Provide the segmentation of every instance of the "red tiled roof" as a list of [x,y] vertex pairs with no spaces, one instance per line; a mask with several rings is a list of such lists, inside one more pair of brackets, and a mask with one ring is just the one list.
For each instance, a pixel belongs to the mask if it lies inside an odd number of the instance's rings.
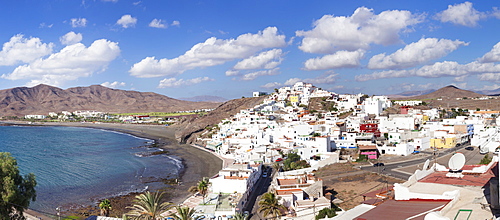
[[245,177],[231,176],[224,176],[224,179],[229,179],[244,180],[248,178],[249,177]]
[[[363,214],[354,219],[357,220],[382,220],[393,219],[397,216],[397,219],[406,219],[423,213],[432,210],[438,211],[442,209],[445,205],[452,200],[443,200],[431,201],[427,200],[423,201],[418,200],[402,201],[392,200],[388,200],[383,203]],[[413,219],[418,219],[423,220],[426,215],[422,215]]]
[[298,184],[298,180],[296,179],[278,179],[278,185],[289,185]]
[[302,189],[288,189],[286,190],[276,190],[278,196],[279,195],[285,195],[294,194],[292,193],[303,191]]

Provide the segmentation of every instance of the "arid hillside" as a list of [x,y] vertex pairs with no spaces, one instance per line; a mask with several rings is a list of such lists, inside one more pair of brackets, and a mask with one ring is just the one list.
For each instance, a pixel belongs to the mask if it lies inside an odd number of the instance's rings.
[[87,87],[81,87],[69,88],[64,90],[59,88],[41,84],[32,88],[24,87],[18,87],[4,90],[0,90],[0,116],[22,116],[30,114],[46,114],[53,112],[84,110],[94,110],[103,112],[114,113],[151,112],[169,112],[200,109],[205,108],[214,108],[221,104],[219,103],[182,101],[158,94],[150,92],[142,92],[113,89],[98,85],[94,85]]
[[402,98],[392,98],[392,100],[421,100],[427,103],[427,106],[431,107],[452,108],[471,109],[475,110],[479,108],[479,109],[484,110],[488,109],[493,110],[500,110],[500,101],[497,96],[490,96],[484,95],[474,92],[460,89],[454,86],[447,86],[428,94],[424,95]]
[[197,137],[203,133],[205,129],[209,129],[213,126],[217,124],[222,120],[230,117],[236,114],[241,110],[253,107],[259,104],[264,100],[266,96],[260,96],[262,97],[244,98],[231,100],[224,103],[214,110],[205,115],[201,117],[195,118],[187,118],[174,126],[173,127],[177,130],[176,134],[176,138],[179,142],[184,143],[194,143]]

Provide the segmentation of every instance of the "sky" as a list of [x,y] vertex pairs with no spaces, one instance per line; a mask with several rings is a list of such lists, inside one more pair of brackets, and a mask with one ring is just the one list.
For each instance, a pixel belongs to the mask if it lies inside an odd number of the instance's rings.
[[287,0],[248,1],[232,0],[184,1],[156,0],[128,1],[122,0],[20,0],[2,2],[0,9],[0,89],[45,84],[65,89],[80,86],[101,85],[111,88],[156,93],[175,98],[182,98],[205,95],[218,96],[231,99],[251,96],[253,91],[272,92],[276,88],[292,85],[297,81],[309,82],[320,88],[341,94],[385,95],[439,88],[450,85],[469,90],[492,90],[500,88],[500,1],[466,1],[432,0],[409,1],[389,0],[385,1],[371,0],[344,1],[324,0],[309,1]]

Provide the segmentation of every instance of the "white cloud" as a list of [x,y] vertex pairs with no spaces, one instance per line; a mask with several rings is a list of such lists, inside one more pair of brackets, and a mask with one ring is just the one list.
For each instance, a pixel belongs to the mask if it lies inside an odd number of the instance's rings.
[[247,81],[253,80],[260,76],[276,75],[280,74],[279,68],[273,68],[275,69],[267,70],[263,70],[250,73],[248,73],[242,76],[240,80]]
[[412,77],[416,76],[418,77],[433,78],[450,76],[451,77],[460,77],[466,75],[474,74],[493,73],[500,73],[500,65],[496,65],[492,63],[488,63],[472,62],[464,65],[453,61],[446,61],[442,62],[437,62],[431,65],[427,65],[422,67],[418,69],[404,70],[392,70],[377,72],[370,74],[366,74],[354,76],[356,81],[365,81],[386,78],[391,78]]
[[174,20],[171,24],[171,26],[175,26],[179,27],[180,26],[180,22],[176,20]]
[[464,3],[452,5],[448,5],[448,9],[444,10],[436,15],[438,19],[442,22],[449,22],[454,24],[466,26],[473,27],[477,26],[477,22],[481,19],[485,18],[486,14],[478,11],[474,9],[471,2],[464,2]]
[[269,89],[275,88],[279,88],[282,87],[283,84],[276,82],[270,82],[272,83],[268,83],[259,87]]
[[209,38],[205,42],[194,45],[191,49],[180,56],[172,59],[162,59],[158,60],[154,57],[147,57],[132,66],[129,72],[134,76],[143,78],[148,77],[154,77],[181,74],[185,71],[197,68],[219,65],[231,60],[245,58],[250,56],[257,52],[267,48],[280,47],[286,46],[284,35],[277,35],[277,27],[269,27],[255,34],[248,33],[239,36],[235,39],[224,40],[213,37]]
[[111,2],[115,3],[119,1],[117,0],[101,0],[104,2]]
[[167,25],[164,23],[166,22],[160,19],[154,19],[149,23],[149,27],[160,28],[167,28]]
[[333,54],[327,55],[320,58],[319,57],[307,60],[304,65],[304,70],[321,70],[341,68],[349,68],[356,67],[360,65],[360,61],[363,57],[365,52],[364,50],[351,51],[347,51],[338,51]]
[[432,60],[440,58],[455,50],[460,46],[464,45],[468,45],[468,43],[456,40],[454,41],[446,39],[428,38],[423,38],[416,42],[412,43],[397,51],[390,55],[380,54],[373,56],[369,61],[368,68],[373,69],[400,69],[417,66],[417,65],[426,63]]
[[298,82],[303,82],[315,84],[331,84],[336,82],[338,74],[337,74],[330,71],[325,74],[321,76],[314,78],[303,79],[297,78],[290,78],[283,84],[289,86],[293,85]]
[[65,36],[60,37],[60,42],[64,45],[69,45],[81,42],[83,38],[82,34],[80,33],[76,34],[76,33],[71,31],[64,35]]
[[252,56],[237,63],[233,68],[234,69],[240,70],[259,69],[272,69],[278,66],[282,62],[283,58],[282,59],[283,53],[281,49],[273,49],[271,50],[262,52],[256,56]]
[[485,85],[480,89],[478,90],[495,90],[500,89],[500,85],[496,84],[492,85]]
[[303,80],[299,78],[292,78],[288,79],[287,81],[285,81],[284,85],[289,86],[293,85],[298,82],[302,82]]
[[41,23],[39,26],[39,28],[52,28],[53,26],[53,24],[51,24]]
[[124,28],[134,27],[137,22],[137,18],[131,17],[133,16],[126,14],[128,15],[124,15],[115,23],[119,25],[120,25]]
[[176,78],[166,78],[160,81],[160,83],[158,87],[159,88],[175,87],[186,86],[197,84],[206,81],[213,81],[215,80],[208,77],[197,77],[199,78],[190,79],[186,80],[182,79],[177,80]]
[[226,76],[236,76],[240,74],[240,71],[238,70],[227,70],[225,73]]
[[343,85],[337,85],[332,87],[331,86],[331,90],[339,89],[343,89],[346,87]]
[[412,15],[410,11],[402,11],[396,10],[388,11],[384,11],[377,15],[374,14],[372,9],[361,7],[356,9],[350,17],[341,16],[325,15],[320,19],[314,22],[314,28],[309,31],[296,31],[296,35],[304,37],[299,47],[302,51],[310,53],[331,53],[335,51],[342,50],[354,51],[360,49],[368,49],[371,44],[389,45],[399,43],[399,33],[403,31],[409,31],[408,27],[415,24],[422,22],[423,16]]
[[110,88],[115,88],[122,87],[126,86],[126,83],[125,82],[121,82],[115,81],[111,83],[109,82],[105,82],[101,84],[102,86]]
[[442,87],[433,83],[421,84],[406,83],[402,83],[400,84],[394,85],[387,88],[388,91],[406,91],[423,90],[427,90],[429,89]]
[[11,37],[10,41],[3,44],[3,48],[0,52],[0,66],[6,66],[15,65],[21,63],[28,63],[51,53],[54,46],[51,42],[47,44],[42,42],[39,38],[32,38],[34,37],[26,38],[20,34]]
[[481,74],[477,76],[478,79],[482,81],[491,81],[500,82],[500,73],[483,73],[485,74]]
[[104,71],[109,63],[113,60],[121,53],[117,43],[102,39],[93,42],[88,48],[84,45],[80,43],[67,46],[57,53],[51,54],[48,58],[44,59],[40,58],[35,61],[25,65],[17,67],[12,73],[2,75],[1,77],[6,79],[13,80],[27,79],[32,81],[27,85],[36,85],[42,83],[57,86],[63,85],[67,81],[74,80],[83,77],[88,77],[94,73]]
[[73,28],[80,27],[85,27],[87,23],[87,19],[85,18],[72,18],[71,21],[71,25]]
[[464,75],[456,77],[452,80],[456,82],[461,82],[465,81],[465,79],[469,76],[467,75]]
[[500,42],[499,42],[487,53],[481,58],[478,60],[481,62],[487,63],[492,62],[500,62]]

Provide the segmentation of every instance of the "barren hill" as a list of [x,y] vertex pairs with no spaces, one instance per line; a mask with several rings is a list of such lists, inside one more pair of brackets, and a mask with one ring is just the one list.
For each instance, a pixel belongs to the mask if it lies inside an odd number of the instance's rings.
[[[497,96],[490,96],[484,95],[474,92],[467,90],[463,90],[451,85],[442,88],[434,92],[424,95],[402,98],[393,98],[393,100],[421,100],[427,103],[429,107],[438,107],[450,109],[453,108],[458,108],[476,110],[476,109],[485,110],[500,110],[500,101]],[[481,98],[483,99],[476,99]]]
[[444,87],[433,92],[428,94],[417,96],[409,97],[412,99],[439,99],[439,98],[443,99],[447,99],[468,98],[477,98],[485,96],[481,94],[467,90],[463,90],[451,85]]
[[24,87],[18,87],[4,90],[0,90],[0,116],[23,116],[29,114],[46,114],[50,112],[54,112],[84,110],[92,110],[113,113],[150,112],[168,112],[190,110],[205,108],[214,108],[221,104],[214,103],[182,101],[152,92],[142,92],[113,89],[98,85],[94,85],[87,87],[81,87],[69,88],[64,90],[56,87],[41,84],[32,88]]

